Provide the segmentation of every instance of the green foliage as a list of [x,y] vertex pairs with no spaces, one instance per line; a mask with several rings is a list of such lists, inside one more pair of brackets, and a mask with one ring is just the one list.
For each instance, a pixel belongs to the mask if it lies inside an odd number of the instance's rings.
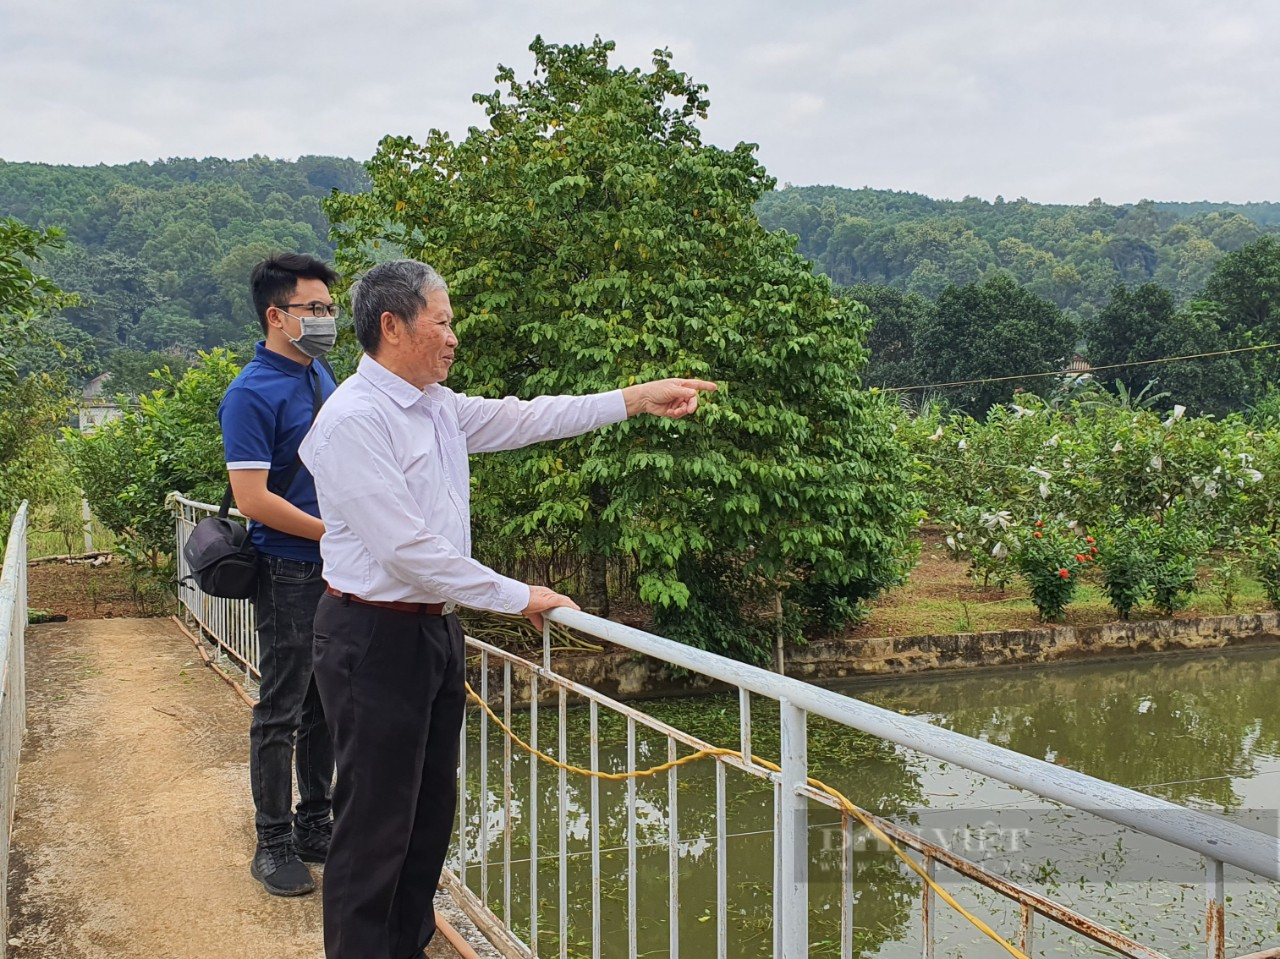
[[135,396],[152,391],[157,385],[157,377],[167,370],[178,377],[190,367],[190,362],[180,354],[120,349],[111,354],[105,366],[109,374],[108,391],[114,394],[124,394]]
[[[1143,362],[1159,358],[1217,352],[1233,345],[1217,304],[1199,299],[1176,309],[1170,292],[1152,283],[1133,289],[1115,288],[1107,305],[1086,330],[1090,361],[1099,366]],[[1127,367],[1106,371],[1106,379],[1118,381],[1132,395],[1155,381],[1195,412],[1222,414],[1241,407],[1247,387],[1239,356],[1226,356],[1199,360]]]
[[[1176,311],[1173,295],[1165,288],[1150,282],[1131,289],[1121,285],[1114,287],[1106,304],[1085,327],[1084,332],[1089,344],[1088,353],[1091,363],[1098,367],[1152,359],[1158,356],[1153,346],[1162,329],[1170,323]],[[1119,381],[1131,393],[1139,392],[1159,371],[1144,366],[1106,372],[1107,379]]]
[[1167,615],[1184,606],[1200,576],[1229,609],[1239,590],[1241,569],[1248,558],[1264,584],[1280,576],[1273,565],[1277,502],[1280,492],[1280,430],[1262,409],[1251,416],[1189,417],[1180,406],[1165,415],[1143,407],[1144,399],[1126,396],[1126,403],[1071,399],[1058,407],[1034,397],[993,409],[985,422],[929,407],[913,418],[903,414],[897,434],[916,456],[916,481],[931,520],[945,529],[953,556],[967,560],[976,576],[998,567],[997,551],[1014,547],[1004,530],[1025,516],[1074,517],[1101,542],[1097,559],[1107,597],[1123,619],[1147,599]]
[[1082,570],[1090,561],[1089,547],[1076,530],[1075,525],[1054,521],[1037,520],[1031,525],[1018,531],[1010,559],[1028,586],[1032,600],[1044,622],[1061,622],[1077,588]]
[[1027,290],[1055,304],[1076,321],[1086,322],[1102,310],[1117,283],[1131,288],[1154,282],[1170,292],[1178,305],[1200,292],[1222,257],[1256,242],[1265,230],[1280,226],[1280,204],[1212,205],[1143,202],[1115,207],[1096,200],[1084,206],[1045,205],[1026,200],[988,202],[971,196],[960,201],[937,200],[917,194],[831,186],[789,187],[763,195],[756,210],[769,229],[785,229],[798,237],[798,250],[840,285],[872,284],[935,297],[945,286],[975,283],[1002,269]]
[[177,490],[194,499],[216,503],[226,486],[225,460],[216,413],[221,397],[239,370],[231,355],[222,349],[200,354],[198,363],[180,377],[169,370],[161,371],[156,389],[140,398],[138,407],[89,436],[67,431],[66,445],[78,479],[95,514],[118,538],[115,548],[136,568],[158,580],[172,579],[173,518],[164,505],[168,494]]
[[[56,436],[71,409],[66,370],[74,367],[74,359],[51,334],[55,312],[77,302],[43,273],[41,260],[61,241],[58,231],[32,229],[13,219],[0,219],[0,509],[1,537],[7,536],[10,513],[25,499],[36,505],[48,502],[67,492],[66,472],[57,468]],[[34,356],[57,358],[48,372],[30,368]]]
[[886,286],[861,285],[836,290],[837,295],[861,303],[867,307],[872,321],[866,341],[869,358],[863,379],[868,385],[878,387],[905,387],[920,383],[922,374],[916,358],[916,333],[929,318],[933,309],[932,304],[919,294],[905,293]]
[[1244,560],[1241,556],[1229,555],[1221,558],[1210,566],[1208,573],[1208,585],[1211,592],[1221,600],[1224,609],[1229,611],[1235,607],[1235,602],[1243,583],[1243,570]]
[[963,505],[939,517],[940,523],[947,532],[944,541],[947,550],[953,559],[967,561],[970,575],[985,587],[993,584],[1001,588],[1008,586],[1013,571],[1008,560],[1011,544],[1015,538],[1015,522],[1010,512],[993,506]]
[[[520,83],[511,69],[499,69],[497,93],[476,96],[489,120],[457,143],[435,130],[423,145],[389,136],[369,165],[371,193],[334,196],[326,206],[339,240],[339,266],[352,275],[390,248],[432,263],[449,280],[462,346],[449,385],[477,394],[524,396],[609,389],[672,374],[716,379],[723,389],[690,421],[633,420],[579,439],[481,459],[475,464],[477,554],[500,567],[514,555],[544,556],[542,544],[572,542],[583,559],[586,606],[607,611],[607,564],[625,557],[635,566],[633,592],[662,618],[682,614],[710,622],[726,610],[769,610],[778,589],[814,623],[838,621],[902,575],[913,511],[903,454],[890,432],[887,406],[861,391],[857,371],[864,360],[865,308],[832,300],[829,282],[812,274],[783,237],[765,232],[751,206],[773,184],[746,143],[727,151],[703,144],[696,124],[709,108],[703,88],[672,67],[669,52],[657,51],[651,72],[610,67],[611,43],[555,47],[536,40],[534,79]],[[763,660],[768,647],[751,640],[732,651]],[[726,564],[724,576],[709,567],[711,556]]]
[[[1112,207],[1095,200],[1086,207],[1049,207],[1028,202],[938,201],[916,195],[826,187],[801,187],[765,195],[757,205],[763,223],[798,234],[798,248],[838,283],[852,285],[885,329],[871,333],[873,383],[900,387],[913,366],[925,381],[939,382],[1035,372],[1059,350],[1002,338],[998,315],[987,311],[981,330],[995,337],[989,347],[953,317],[956,293],[1002,276],[1011,279],[1023,293],[1055,306],[1085,335],[1085,351],[1094,365],[1130,364],[1163,357],[1187,356],[1280,342],[1280,241],[1263,230],[1275,231],[1280,205],[1263,203],[1212,211],[1199,204],[1154,204],[1147,200],[1130,207]],[[1220,415],[1254,404],[1280,374],[1280,354],[1270,350],[1108,371],[1105,381],[1119,380],[1134,394],[1152,381],[1193,412]],[[887,293],[914,292],[937,301],[934,318],[926,305],[908,338]],[[971,389],[954,390],[954,404],[980,415],[991,403],[1008,399],[1016,385],[1035,390],[1033,383],[1003,383],[981,396]],[[971,293],[961,314],[979,312]]]
[[1134,607],[1144,601],[1150,590],[1153,539],[1155,523],[1147,517],[1122,518],[1118,510],[1113,510],[1108,523],[1097,532],[1103,547],[1099,554],[1098,562],[1103,574],[1103,588],[1111,604],[1123,619],[1128,619]]
[[1255,531],[1255,537],[1246,554],[1255,575],[1262,585],[1268,600],[1274,609],[1280,609],[1280,540],[1273,534],[1268,534],[1265,530],[1259,529]]
[[986,421],[929,408],[914,418],[904,414],[897,435],[913,450],[927,514],[940,521],[964,506],[1009,510],[1016,518],[1040,513],[1071,515],[1090,528],[1111,525],[1113,505],[1121,518],[1156,517],[1182,498],[1217,545],[1224,546],[1228,530],[1272,525],[1280,493],[1280,431],[1260,428],[1238,414],[1222,419],[1188,417],[1180,407],[1166,413],[1075,400],[1056,408],[1035,397],[1020,397],[1017,404],[993,408]]
[[[933,310],[915,330],[916,362],[924,380],[937,383],[1004,376],[1014,367],[1016,373],[1038,373],[1064,369],[1077,339],[1074,324],[1054,305],[1021,288],[1007,275],[997,275],[982,283],[944,289]],[[1043,378],[973,385],[947,390],[948,401],[979,416],[1014,392],[1039,393],[1053,387],[1053,379]]]
[[1171,506],[1163,515],[1163,522],[1154,526],[1149,541],[1149,576],[1152,603],[1161,611],[1170,615],[1177,610],[1185,607],[1196,584],[1199,562],[1205,554],[1206,537],[1193,523],[1186,502],[1180,501]]
[[303,157],[293,162],[256,157],[245,160],[173,160],[112,166],[80,167],[0,162],[0,216],[15,215],[38,227],[60,226],[69,240],[66,249],[50,259],[49,272],[61,287],[81,293],[81,303],[66,313],[70,322],[92,340],[96,374],[115,350],[159,351],[192,359],[196,351],[255,337],[257,326],[247,295],[251,267],[270,252],[294,250],[329,258],[328,225],[319,202],[334,187],[357,192],[368,183],[359,162],[331,157]]

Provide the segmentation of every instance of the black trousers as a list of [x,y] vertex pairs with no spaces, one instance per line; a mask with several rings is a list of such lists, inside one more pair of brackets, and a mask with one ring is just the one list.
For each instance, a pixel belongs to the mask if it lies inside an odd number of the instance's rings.
[[407,959],[418,957],[437,929],[432,901],[450,842],[456,803],[459,736],[465,702],[463,632],[456,618],[406,613],[349,602],[325,594],[319,602],[315,622],[315,675],[335,749],[337,780],[333,798],[334,830],[322,881],[326,959]]
[[[260,646],[259,663],[261,681],[250,727],[250,776],[258,843],[267,846],[290,841],[295,823],[302,834],[329,825],[334,764],[333,748],[313,674],[313,628],[318,602],[325,588],[320,565],[262,554],[259,568],[255,618]],[[295,766],[299,791],[296,816],[292,810],[292,770]]]

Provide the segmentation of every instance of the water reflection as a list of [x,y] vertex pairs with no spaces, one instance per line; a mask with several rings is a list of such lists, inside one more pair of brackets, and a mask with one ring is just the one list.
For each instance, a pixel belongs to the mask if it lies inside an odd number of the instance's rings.
[[[874,704],[922,716],[940,725],[1176,803],[1231,813],[1245,806],[1276,806],[1280,796],[1280,780],[1274,775],[1280,755],[1280,712],[1276,707],[1276,691],[1280,684],[1280,654],[1271,649],[1200,656],[1177,656],[1114,664],[1061,666],[872,685],[843,684],[840,690]],[[1264,772],[1270,777],[1262,787],[1255,784]]]

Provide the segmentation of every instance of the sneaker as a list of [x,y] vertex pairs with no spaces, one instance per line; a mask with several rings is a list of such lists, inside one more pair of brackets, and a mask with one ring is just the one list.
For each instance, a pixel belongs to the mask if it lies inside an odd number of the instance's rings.
[[315,888],[315,882],[307,866],[300,860],[291,843],[287,841],[267,846],[259,845],[251,864],[251,875],[260,882],[270,894],[278,896],[298,896],[312,892]]
[[293,845],[299,859],[304,862],[321,864],[326,861],[332,834],[332,822],[327,822],[320,826],[304,828],[295,824],[293,830]]

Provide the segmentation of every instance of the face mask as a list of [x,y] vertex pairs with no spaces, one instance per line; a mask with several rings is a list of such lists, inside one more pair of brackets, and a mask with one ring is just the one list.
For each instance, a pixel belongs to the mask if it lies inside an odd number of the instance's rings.
[[300,321],[300,336],[296,338],[289,337],[289,342],[304,354],[312,358],[323,356],[332,349],[336,341],[336,319],[332,317],[293,317]]

